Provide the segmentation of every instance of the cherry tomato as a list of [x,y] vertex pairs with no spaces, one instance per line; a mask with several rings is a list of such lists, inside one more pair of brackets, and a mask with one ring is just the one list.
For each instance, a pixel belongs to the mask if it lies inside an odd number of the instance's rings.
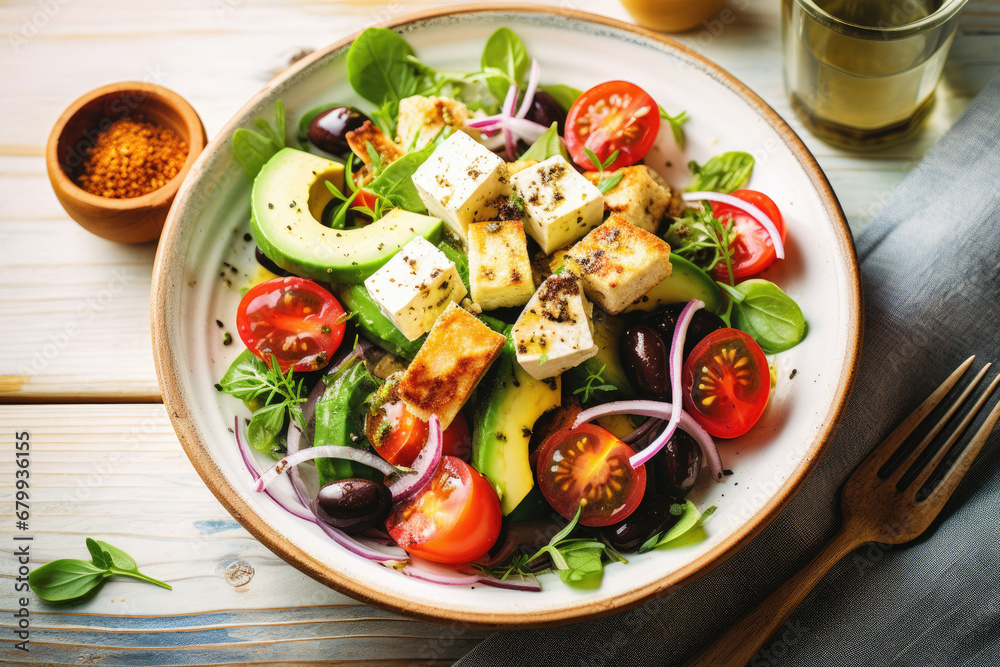
[[697,345],[685,362],[682,373],[683,405],[690,415],[712,435],[723,438],[734,438],[747,432],[760,418],[766,405],[770,389],[770,376],[767,361],[759,345],[747,334],[736,329],[724,328],[712,332]]
[[312,371],[326,366],[343,339],[345,327],[343,320],[344,310],[335,297],[312,280],[292,276],[270,280],[256,285],[245,294],[238,308],[236,321],[239,334],[247,348],[269,365],[273,354],[276,358],[283,373],[293,366],[296,371]]
[[[428,423],[413,415],[401,401],[387,402],[382,407],[383,412],[376,418],[378,422],[372,425],[369,436],[377,451],[385,460],[394,465],[409,467],[426,444],[429,430]],[[468,462],[471,457],[471,435],[464,415],[460,413],[442,434],[443,446],[443,454],[453,456]],[[380,422],[388,420],[389,427],[386,433],[379,438]]]
[[579,524],[597,527],[616,523],[631,514],[641,501],[646,487],[646,472],[644,466],[633,469],[628,459],[635,454],[634,450],[607,430],[586,423],[574,429],[563,429],[552,435],[543,445],[539,453],[537,472],[540,491],[551,506],[565,518],[572,519],[582,502],[583,507]]
[[450,456],[444,456],[434,477],[414,498],[394,506],[386,521],[386,528],[392,538],[408,552],[434,562],[457,565],[472,562],[486,553],[496,541],[500,532],[502,516],[498,496],[486,478],[460,459]]
[[378,200],[375,194],[362,188],[355,196],[352,205],[358,207],[364,207],[374,211]]
[[566,123],[565,139],[568,151],[576,164],[587,170],[598,170],[597,166],[587,156],[583,148],[591,149],[602,162],[617,150],[620,155],[605,169],[613,170],[636,163],[646,155],[658,134],[660,123],[658,106],[650,95],[634,84],[623,81],[610,81],[598,85],[580,95],[568,111]]
[[[713,213],[719,220],[731,222],[731,247],[733,251],[733,271],[735,279],[749,278],[761,272],[773,263],[776,257],[773,241],[767,231],[756,219],[740,209],[724,204],[712,203]],[[757,207],[772,219],[784,243],[787,232],[781,213],[776,204],[765,194],[752,190],[737,190],[731,194]],[[728,280],[728,272],[724,261],[714,267],[713,274],[723,280]]]

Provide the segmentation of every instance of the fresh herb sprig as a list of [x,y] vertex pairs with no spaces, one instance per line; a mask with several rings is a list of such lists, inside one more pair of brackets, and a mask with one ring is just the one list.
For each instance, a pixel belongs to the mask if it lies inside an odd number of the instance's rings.
[[509,562],[490,566],[486,566],[479,564],[473,564],[473,567],[483,574],[502,581],[514,576],[528,576],[534,574],[528,564],[529,559],[527,554],[519,553],[515,553]]
[[689,215],[678,221],[681,226],[685,227],[685,241],[672,251],[686,258],[691,258],[706,250],[712,253],[711,260],[702,264],[710,270],[721,261],[726,265],[730,285],[734,284],[734,276],[732,267],[733,251],[731,247],[732,240],[732,231],[731,226],[716,218],[709,203],[703,201],[700,209],[689,209]]
[[247,428],[247,439],[254,448],[262,451],[273,450],[287,418],[293,420],[305,431],[306,426],[301,406],[306,400],[303,379],[296,381],[292,367],[285,374],[281,371],[276,357],[272,355],[270,364],[266,364],[247,350],[232,365],[220,382],[221,391],[230,394],[251,406],[256,406]]
[[605,173],[608,167],[618,158],[620,151],[616,149],[603,163],[591,149],[584,147],[584,151],[591,163],[595,165],[599,172],[599,179],[598,188],[603,195],[612,189],[622,180],[624,174],[621,170],[616,174],[605,178]]
[[61,559],[49,562],[31,571],[28,576],[28,582],[31,588],[40,598],[52,602],[68,602],[82,598],[97,588],[107,579],[116,575],[127,577],[154,584],[172,591],[171,585],[140,573],[135,560],[124,551],[105,542],[87,538],[86,543],[92,557],[91,561],[72,559]]
[[661,106],[659,106],[659,114],[661,119],[667,121],[670,127],[676,143],[680,148],[684,148],[684,139],[683,124],[687,122],[689,118],[686,111],[682,111],[678,114],[672,116]]
[[574,396],[583,393],[582,402],[587,403],[593,394],[599,391],[610,392],[619,389],[614,385],[606,383],[602,376],[606,367],[605,363],[596,373],[592,373],[588,375],[583,386],[578,388],[573,391]]

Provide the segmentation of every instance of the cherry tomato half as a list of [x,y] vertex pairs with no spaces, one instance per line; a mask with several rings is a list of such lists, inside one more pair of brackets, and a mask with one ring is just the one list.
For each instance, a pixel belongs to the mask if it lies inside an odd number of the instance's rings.
[[754,339],[742,331],[724,327],[712,332],[695,347],[685,362],[682,373],[682,393],[685,410],[712,435],[723,438],[733,438],[744,434],[758,421],[766,406],[770,389],[770,373],[764,353]]
[[607,169],[613,170],[636,163],[646,155],[659,132],[660,120],[658,106],[651,96],[635,84],[623,81],[610,81],[598,85],[581,94],[568,111],[566,123],[565,139],[568,151],[575,163],[586,170],[598,170],[597,166],[587,157],[584,148],[591,149],[602,162],[617,150],[620,154]]
[[486,553],[496,541],[499,535],[502,517],[499,498],[486,478],[460,459],[450,456],[444,456],[434,477],[414,498],[394,506],[386,521],[387,532],[407,552],[434,562],[449,564],[462,564],[472,562]]
[[345,325],[343,321],[344,310],[334,296],[311,280],[293,276],[270,280],[256,285],[244,295],[237,312],[237,326],[240,337],[252,353],[270,365],[272,354],[276,357],[282,373],[293,367],[297,371],[312,371],[326,366],[343,339]]
[[583,507],[579,524],[596,527],[613,524],[625,518],[635,510],[642,498],[646,487],[645,466],[633,469],[628,461],[635,451],[607,430],[590,424],[585,424],[573,429],[564,429],[555,433],[546,440],[539,452],[537,472],[540,491],[551,506],[565,518],[572,519],[582,502]]
[[[393,465],[409,467],[426,444],[429,430],[428,423],[413,415],[401,400],[384,404],[380,413],[375,418],[379,422],[372,425],[370,438],[380,456]],[[464,415],[460,413],[442,434],[443,444],[443,454],[453,456],[468,461],[471,457],[471,435]],[[380,422],[387,419],[389,426],[387,432],[379,439]]]
[[[751,277],[763,271],[775,261],[776,255],[772,239],[767,231],[756,219],[740,209],[724,204],[712,203],[713,214],[720,220],[731,222],[731,247],[734,253],[732,259],[734,278],[738,280]],[[772,219],[784,243],[787,233],[786,227],[777,205],[765,194],[752,190],[736,190],[732,195],[757,207]],[[713,274],[721,280],[728,280],[728,273],[724,261],[714,267]]]
[[375,194],[365,189],[362,189],[355,195],[352,206],[362,207],[374,210],[377,204],[378,200]]

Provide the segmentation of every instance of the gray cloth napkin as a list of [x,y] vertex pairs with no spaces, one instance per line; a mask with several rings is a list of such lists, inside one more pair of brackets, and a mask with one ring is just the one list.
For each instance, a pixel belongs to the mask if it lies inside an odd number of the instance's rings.
[[[859,377],[838,435],[795,500],[753,542],[714,571],[676,593],[615,616],[563,627],[495,633],[460,661],[460,665],[511,667],[517,665],[678,665],[743,616],[810,558],[835,531],[842,483],[869,452],[965,358],[976,353],[977,363],[1000,359],[1000,89],[1000,76],[985,88],[954,127],[907,178],[857,241],[866,299],[864,344]],[[750,665],[922,665],[1000,665],[1000,437],[996,432],[931,531],[915,542],[893,547],[874,543],[853,553],[836,566]]]

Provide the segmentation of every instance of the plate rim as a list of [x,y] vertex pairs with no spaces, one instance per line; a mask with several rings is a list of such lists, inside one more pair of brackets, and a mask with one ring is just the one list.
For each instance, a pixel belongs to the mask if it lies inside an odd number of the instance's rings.
[[363,602],[423,620],[439,623],[462,623],[472,627],[516,628],[543,627],[619,613],[677,590],[708,573],[741,550],[775,518],[797,494],[831,442],[847,406],[858,371],[863,333],[863,290],[853,237],[837,197],[811,152],[781,116],[746,85],[713,61],[667,36],[610,17],[568,8],[538,5],[470,3],[411,12],[378,24],[391,30],[425,20],[465,14],[531,14],[554,15],[631,33],[656,42],[693,60],[758,113],[778,135],[806,173],[832,223],[848,265],[846,292],[851,307],[848,325],[848,355],[841,369],[847,380],[838,388],[824,424],[797,466],[762,508],[728,537],[689,564],[639,588],[623,593],[612,605],[599,601],[585,601],[550,610],[501,612],[433,607],[368,588],[303,552],[291,540],[265,522],[251,506],[234,493],[211,456],[182,397],[179,379],[184,369],[175,363],[170,347],[171,333],[167,318],[171,292],[169,279],[176,238],[181,228],[181,212],[193,191],[195,179],[210,157],[229,144],[225,140],[253,108],[275,88],[323,58],[353,42],[364,28],[311,53],[277,75],[256,93],[228,121],[205,148],[182,185],[169,214],[155,256],[151,286],[150,317],[154,363],[164,405],[181,446],[204,483],[228,512],[263,545],[294,567],[325,585]]

